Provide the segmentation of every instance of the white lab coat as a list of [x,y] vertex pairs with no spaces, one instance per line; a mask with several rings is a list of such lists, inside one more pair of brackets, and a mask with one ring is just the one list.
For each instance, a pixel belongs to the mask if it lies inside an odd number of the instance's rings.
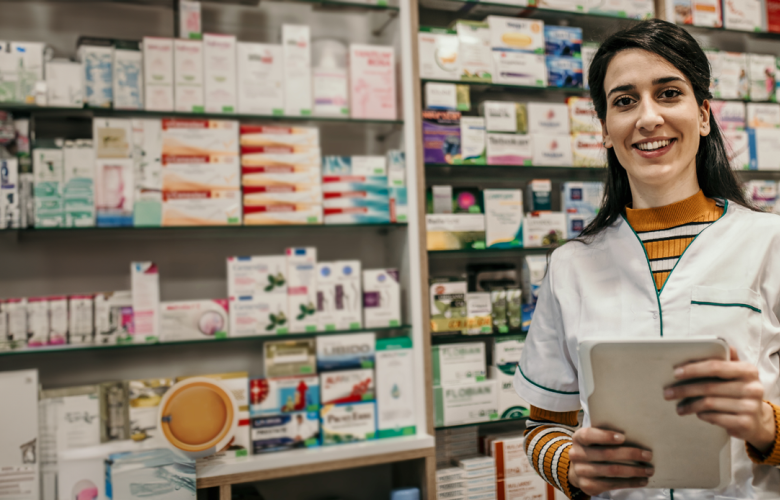
[[[740,359],[758,365],[767,400],[780,404],[780,217],[772,214],[757,213],[727,202],[723,216],[700,233],[683,254],[661,291],[657,293],[643,245],[628,223],[622,217],[589,244],[570,242],[553,252],[546,276],[540,289],[535,314],[514,381],[516,392],[531,405],[551,411],[570,411],[584,409],[584,426],[590,425],[583,383],[578,376],[577,346],[581,340],[595,337],[658,338],[722,337],[737,349]],[[744,442],[732,438],[732,483],[722,491],[645,489],[621,490],[605,493],[600,498],[635,500],[687,500],[776,499],[780,497],[780,469],[753,465],[746,453]],[[710,303],[742,304],[748,307],[720,307]]]

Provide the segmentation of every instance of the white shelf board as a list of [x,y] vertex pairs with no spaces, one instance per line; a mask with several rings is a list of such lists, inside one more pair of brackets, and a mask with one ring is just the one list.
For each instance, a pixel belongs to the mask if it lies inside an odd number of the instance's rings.
[[431,448],[435,446],[435,438],[426,434],[418,434],[410,437],[389,438],[364,442],[276,452],[237,458],[229,458],[211,461],[198,466],[197,473],[198,480],[237,474],[244,474],[258,471],[302,466],[325,462],[331,462]]

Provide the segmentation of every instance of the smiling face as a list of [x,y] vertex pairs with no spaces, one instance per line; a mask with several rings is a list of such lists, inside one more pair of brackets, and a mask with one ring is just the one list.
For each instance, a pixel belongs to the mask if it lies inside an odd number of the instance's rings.
[[613,148],[619,161],[627,172],[634,200],[634,209],[655,206],[669,198],[674,202],[696,193],[699,189],[696,174],[696,157],[701,137],[709,134],[709,100],[698,106],[690,80],[678,69],[662,57],[641,49],[629,49],[617,53],[609,64],[604,81],[604,88],[607,98],[606,119],[602,123],[606,148]]

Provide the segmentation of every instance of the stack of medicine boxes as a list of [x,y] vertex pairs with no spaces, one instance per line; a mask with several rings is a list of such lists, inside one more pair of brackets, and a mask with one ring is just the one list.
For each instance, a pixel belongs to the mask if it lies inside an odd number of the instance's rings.
[[228,257],[227,263],[228,283],[228,293],[230,304],[230,332],[233,337],[278,334],[283,334],[289,331],[287,284],[287,259],[285,255],[268,256]]
[[246,124],[241,126],[241,153],[244,217],[244,225],[322,224],[321,154],[319,144],[319,129],[314,127],[284,127]]
[[606,158],[601,127],[591,98],[573,96],[566,99],[569,109],[570,128],[572,136],[573,166],[580,167],[604,167],[606,163]]
[[324,224],[390,223],[390,189],[388,181],[386,157],[380,156],[326,156],[323,160],[323,196]]
[[474,456],[452,460],[458,466],[437,471],[437,498],[449,500],[496,500],[496,465],[493,457],[485,456]]
[[550,86],[566,88],[582,88],[583,82],[583,67],[581,55],[582,45],[582,28],[577,27],[544,25],[545,43],[546,61],[548,73],[548,81]]
[[435,417],[435,427],[441,427],[468,424],[498,419],[496,380],[486,380],[486,363],[485,344],[481,342],[446,344],[432,347],[433,363],[433,390]]
[[562,198],[563,210],[566,214],[567,230],[566,238],[571,239],[578,237],[587,224],[593,219],[600,208],[604,190],[604,184],[601,182],[565,182],[562,187]]

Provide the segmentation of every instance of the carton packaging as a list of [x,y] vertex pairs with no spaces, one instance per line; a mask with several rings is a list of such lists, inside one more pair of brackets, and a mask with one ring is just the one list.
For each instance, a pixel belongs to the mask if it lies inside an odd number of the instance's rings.
[[68,343],[76,345],[81,344],[92,344],[94,340],[95,325],[94,324],[94,300],[92,295],[71,295],[68,300],[69,306]]
[[717,84],[713,93],[714,96],[719,99],[747,99],[749,95],[749,85],[747,61],[747,54],[732,52],[707,52],[714,74],[718,74]]
[[265,415],[269,415],[298,412],[317,412],[320,407],[320,378],[315,375],[307,375],[277,378],[259,378],[250,380],[250,417]]
[[770,128],[758,128],[754,129],[748,129],[748,137],[750,156],[750,170],[780,170],[780,129]]
[[155,37],[143,37],[143,52],[145,91],[145,109],[155,111],[172,111],[174,107],[174,44],[172,39]]
[[747,54],[748,68],[748,76],[750,84],[749,96],[752,101],[759,101],[776,100],[775,95],[775,83],[776,79],[775,74],[777,65],[775,55]]
[[447,332],[464,330],[467,326],[467,311],[466,296],[468,287],[466,281],[452,280],[435,280],[430,287],[431,332]]
[[550,134],[570,134],[569,111],[567,104],[558,104],[534,102],[530,102],[527,107],[528,111],[528,129],[531,134],[541,133]]
[[491,33],[489,25],[484,22],[458,20],[454,23],[459,43],[458,54],[459,71],[460,79],[466,81],[473,81],[490,82],[492,78]]
[[582,47],[583,73],[583,88],[587,90],[590,89],[588,79],[588,75],[591,63],[598,49],[598,44],[590,42],[592,43],[584,43]]
[[78,58],[82,65],[84,73],[84,103],[90,107],[101,107],[106,108],[111,107],[113,100],[113,47],[110,40],[94,39],[82,39],[79,44],[78,51]]
[[230,304],[230,335],[234,337],[247,336],[256,336],[288,333],[289,329],[287,299],[287,294],[271,293],[245,296],[231,296],[229,300]]
[[425,105],[426,109],[446,110],[450,110],[454,111],[458,109],[456,85],[447,83],[426,82],[424,87],[425,89]]
[[491,378],[495,379],[498,386],[498,414],[500,419],[524,418],[528,416],[530,405],[519,397],[514,389],[513,379],[521,356],[524,343],[522,337],[513,337],[497,338],[494,347],[493,367],[491,365]]
[[311,44],[310,39],[310,26],[285,24],[282,27],[282,41],[284,64],[284,81],[285,85],[284,94],[285,103],[284,110],[285,115],[294,116],[306,116],[311,114],[312,110]]
[[316,331],[318,327],[316,310],[317,288],[317,259],[316,248],[312,247],[299,247],[286,249],[287,263],[288,297],[288,315],[291,332]]
[[486,380],[479,382],[462,383],[451,385],[434,386],[433,393],[435,416],[435,426],[439,427],[444,426],[461,425],[478,422],[494,420],[498,418],[497,407],[497,393],[495,380]]
[[326,372],[320,375],[321,383],[320,387],[321,393],[320,399],[323,405],[350,403],[355,403],[363,401],[374,401],[375,377],[373,369],[358,369],[356,370],[346,370]]
[[299,340],[265,342],[264,347],[264,366],[266,377],[273,378],[316,374],[316,352],[314,339],[298,339]]
[[456,111],[447,111],[425,110],[423,114],[423,134],[424,162],[435,164],[452,164],[461,158],[460,135],[460,125],[461,113]]
[[127,159],[132,158],[132,120],[128,119],[114,118],[96,118],[93,118],[93,139],[95,150],[95,155],[97,159]]
[[533,164],[536,166],[573,166],[572,143],[570,135],[546,134],[537,133],[532,135],[534,146]]
[[68,107],[81,108],[84,103],[84,71],[81,63],[55,59],[51,61],[47,61],[45,67],[47,90],[47,105],[57,107]]
[[162,144],[161,119],[132,119],[132,140],[133,144],[132,153],[134,169],[133,173],[135,189],[134,193],[133,226],[160,227],[162,217]]
[[401,294],[398,269],[364,269],[363,274],[363,296],[364,318],[364,328],[396,327],[401,325]]
[[598,212],[600,208],[603,196],[604,186],[602,182],[566,182],[562,187],[562,207],[567,217],[567,238],[572,239],[578,237],[581,232],[590,222]]
[[[106,490],[114,498],[127,498],[134,495],[139,484],[159,484],[159,478],[171,474],[168,470],[175,470],[177,479],[186,485],[191,481],[195,481],[195,461],[186,458],[167,449],[159,449],[116,453],[109,455],[105,465]],[[184,486],[173,490],[168,495],[171,500],[191,500],[196,497],[193,488]]]
[[522,245],[523,201],[521,189],[484,189],[483,194],[485,212],[486,244],[488,248],[502,248],[517,247]]
[[61,345],[67,343],[68,325],[68,298],[64,296],[48,297],[50,328],[48,336],[48,345]]
[[453,190],[451,185],[437,186],[431,186],[431,202],[432,208],[431,212],[435,214],[449,214],[453,213]]
[[730,2],[723,2],[723,16],[724,26],[726,29],[752,32],[758,32],[763,31],[763,2],[760,0],[745,0],[737,4]]
[[27,306],[26,310],[27,316],[27,347],[38,347],[45,346],[48,342],[48,338],[50,330],[50,324],[49,303],[47,297],[30,297],[27,301]]
[[201,6],[199,1],[180,0],[178,5],[179,13],[179,26],[178,34],[179,38],[184,39],[198,40],[202,38],[201,29]]
[[35,148],[33,152],[33,167],[34,183],[35,227],[60,227],[64,225],[63,201],[62,197],[64,178],[64,157],[63,150],[58,148]]
[[324,406],[320,411],[320,417],[322,424],[322,445],[331,445],[371,440],[376,439],[377,430],[376,421],[377,414],[375,401]]
[[14,411],[5,411],[0,418],[3,430],[0,434],[0,459],[5,467],[11,467],[13,472],[6,475],[7,480],[4,485],[22,492],[14,497],[20,500],[39,500],[39,477],[40,471],[36,446],[39,431],[38,400],[38,370],[0,372],[0,392],[14,403]]
[[531,54],[524,52],[501,50],[497,50],[494,48],[492,52],[494,72],[493,77],[493,83],[508,85],[513,85],[533,87],[546,87],[548,84],[548,75],[545,56],[542,54]]
[[587,11],[588,4],[587,0],[538,0],[536,5],[540,8],[555,10],[559,10],[577,12],[583,13]]
[[251,431],[252,453],[259,454],[297,448],[309,448],[319,446],[320,440],[320,428],[318,412],[295,412],[284,414],[255,417],[251,418]]
[[317,337],[317,367],[319,372],[338,370],[356,369],[358,368],[365,369],[374,367],[376,335],[373,333],[343,335],[323,336]]
[[95,169],[95,193],[96,225],[100,227],[121,227],[133,225],[134,192],[133,172],[134,168],[133,160],[124,158],[108,159],[97,158]]
[[94,303],[95,319],[95,344],[114,344],[122,342],[132,341],[131,333],[133,329],[132,292],[128,291],[99,293],[95,295]]
[[567,98],[567,103],[569,110],[570,128],[572,133],[602,133],[602,128],[595,111],[592,99],[583,97],[573,97]]
[[502,101],[483,101],[480,106],[480,110],[485,119],[485,128],[489,132],[527,133],[527,109],[525,103],[517,103]]
[[202,300],[167,302],[160,302],[160,341],[164,342],[188,340],[206,340],[218,338],[226,338],[229,334],[228,299],[216,299],[214,300]]
[[195,193],[185,192],[180,193],[172,192],[165,192],[163,196],[162,217],[162,226],[211,226],[240,225],[242,218],[241,196],[239,190],[216,191]]
[[395,63],[393,47],[351,44],[349,61],[350,67],[350,113],[352,118],[363,119],[380,119],[393,120],[397,119],[395,80]]
[[287,259],[285,255],[275,256],[227,257],[228,293],[229,297],[238,297],[270,294],[283,295],[286,299],[287,291]]
[[157,379],[135,380],[128,381],[128,395],[130,430],[131,439],[137,442],[156,438],[160,435],[157,423],[159,405],[165,393],[174,383],[173,379],[167,378],[159,378]]
[[105,498],[105,466],[103,458],[92,458],[88,459],[76,459],[58,460],[56,481],[57,491],[60,498],[67,498],[72,495],[77,498],[85,497],[100,498]]
[[459,250],[465,248],[481,248],[485,243],[485,216],[481,214],[427,214],[426,219],[427,251],[445,250]]
[[565,88],[582,88],[583,84],[583,67],[582,60],[578,58],[554,56],[547,56],[546,61],[548,76],[548,85],[552,87]]
[[387,154],[387,162],[388,182],[391,187],[406,187],[406,167],[405,152],[401,150],[389,150]]
[[283,51],[281,45],[237,42],[238,78],[237,86],[238,96],[238,112],[246,114],[282,115],[284,111],[284,82]]
[[487,160],[487,165],[500,165],[531,166],[535,154],[535,148],[530,135],[520,135],[488,133],[486,135],[487,144],[486,148]]
[[361,278],[361,261],[338,261],[330,263],[317,263],[317,297],[318,321],[320,330],[353,330],[362,328],[362,301]]
[[529,211],[550,211],[552,206],[551,202],[552,196],[552,182],[548,179],[534,179],[528,183],[526,190],[528,206]]
[[93,145],[91,140],[79,140],[74,143],[67,140],[63,149],[64,173],[63,206],[65,227],[91,227],[95,225],[95,209],[94,190],[95,162]]
[[408,195],[406,187],[390,187],[390,223],[404,223],[408,221]]
[[577,27],[563,26],[545,25],[544,29],[545,49],[545,53],[548,55],[581,58],[582,42],[582,28]]
[[723,19],[721,7],[721,2],[717,0],[692,0],[693,25],[699,26],[719,28],[723,26]]
[[539,290],[547,269],[547,260],[546,256],[539,255],[529,256],[524,257],[523,264],[523,273],[522,294],[525,298],[526,304],[536,304]]
[[778,185],[776,181],[751,180],[746,184],[745,189],[748,199],[752,201],[755,206],[763,211],[772,212],[776,205],[778,193]]
[[17,88],[16,101],[31,104],[36,104],[36,88],[40,82],[44,82],[44,56],[45,44],[40,42],[10,42],[10,52],[16,55],[16,61],[18,61],[17,72]]
[[117,41],[114,48],[113,75],[113,93],[114,99],[113,108],[118,109],[133,109],[137,110],[144,109],[144,79],[143,56],[138,42],[122,41]]
[[313,114],[319,116],[334,116],[349,117],[348,46],[341,41],[324,39],[315,41],[312,46],[313,54],[313,65],[312,72]]
[[572,156],[573,166],[578,167],[588,167],[592,168],[599,167],[605,167],[607,162],[606,157],[606,151],[603,145],[603,136],[599,133],[576,133],[572,135]]
[[159,273],[156,265],[151,262],[133,262],[131,266],[131,278],[133,321],[134,327],[133,338],[135,343],[153,342],[157,341],[160,335],[160,326]]
[[236,58],[236,37],[232,35],[214,34],[208,33],[203,35],[204,92],[205,111],[213,113],[234,113],[237,105],[236,84],[237,69]]
[[723,135],[726,142],[728,158],[733,168],[739,170],[746,170],[750,169],[750,154],[748,133],[743,130],[724,130]]
[[531,212],[525,216],[523,236],[524,238],[523,246],[528,248],[533,247],[549,246],[565,239],[567,233],[566,224],[566,215],[562,212]]
[[437,80],[456,81],[460,79],[459,48],[459,40],[455,31],[437,28],[420,27],[418,35],[419,65],[420,78]]
[[433,386],[440,386],[455,385],[467,383],[478,382],[485,379],[486,373],[486,363],[485,344],[480,342],[433,346],[432,350],[433,370]]
[[541,54],[545,54],[545,30],[543,21],[530,19],[495,16],[487,16],[486,20],[490,31],[490,44],[493,50],[514,51]]
[[466,294],[467,318],[467,327],[463,333],[472,335],[487,334],[492,333],[492,321],[491,296],[489,292],[471,292]]
[[414,372],[412,342],[408,337],[379,339],[376,344],[376,388],[377,410],[377,429],[379,438],[414,435],[416,431],[413,376]]
[[174,59],[174,110],[180,112],[191,112],[196,113],[205,111],[204,98],[204,64],[203,43],[199,40],[176,39],[173,43]]
[[746,123],[746,107],[744,103],[731,101],[711,101],[711,112],[715,117],[719,125],[722,130],[744,130]]
[[18,158],[0,159],[0,229],[17,228],[21,226],[21,219],[20,192]]
[[780,127],[780,104],[774,104],[752,103],[753,102],[747,104],[747,126],[750,128],[776,128]]

